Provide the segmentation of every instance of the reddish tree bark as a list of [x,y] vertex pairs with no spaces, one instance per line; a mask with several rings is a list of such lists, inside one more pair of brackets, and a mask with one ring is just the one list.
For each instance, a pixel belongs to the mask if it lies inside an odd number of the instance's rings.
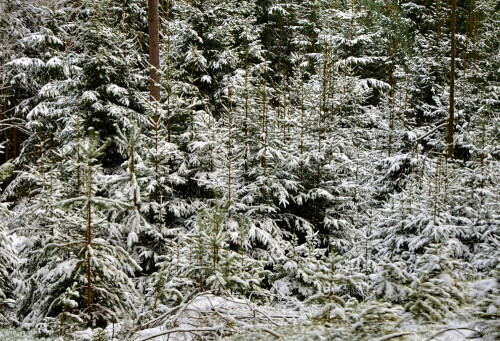
[[148,18],[149,40],[149,62],[151,67],[150,72],[150,101],[160,101],[160,88],[158,85],[160,81],[160,77],[157,71],[160,67],[159,52],[159,21],[158,0],[148,0]]

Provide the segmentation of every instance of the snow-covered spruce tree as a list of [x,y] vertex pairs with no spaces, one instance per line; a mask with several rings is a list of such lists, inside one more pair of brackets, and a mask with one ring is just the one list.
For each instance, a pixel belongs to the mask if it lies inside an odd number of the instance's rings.
[[239,178],[238,182],[242,184],[239,189],[236,185],[232,202],[235,212],[244,214],[248,228],[246,236],[242,236],[241,240],[247,238],[248,243],[241,244],[254,258],[272,261],[281,256],[287,245],[283,239],[291,230],[291,226],[297,224],[293,215],[286,215],[292,202],[294,193],[298,188],[297,179],[292,170],[298,164],[286,145],[287,138],[284,134],[284,123],[280,122],[279,109],[283,115],[284,108],[277,109],[272,104],[275,93],[270,85],[271,64],[268,60],[268,52],[264,50],[255,32],[251,32],[251,23],[254,18],[250,18],[242,35],[245,39],[241,52],[244,62],[228,81],[228,87],[231,91],[234,148],[231,153],[234,158],[234,174]]
[[[43,3],[35,2],[26,2],[20,13],[25,14],[25,19],[17,23],[26,25],[26,29],[17,31],[16,53],[12,56],[12,60],[2,67],[6,72],[13,93],[6,108],[11,109],[12,117],[2,117],[7,125],[16,127],[17,134],[12,137],[14,156],[20,156],[19,162],[37,162],[32,157],[37,155],[37,146],[43,134],[43,139],[50,138],[62,122],[58,118],[67,117],[68,109],[74,106],[63,97],[74,83],[75,69],[71,62],[75,60],[69,57],[74,48],[73,39],[73,32],[74,8],[68,3],[64,1],[52,1]],[[23,145],[18,147],[17,135],[22,132]]]
[[279,297],[297,297],[304,300],[304,303],[312,303],[321,304],[320,308],[313,316],[315,320],[344,324],[350,322],[349,312],[363,300],[367,297],[368,289],[365,276],[352,267],[348,255],[336,251],[332,242],[327,256],[327,250],[317,247],[318,240],[314,235],[308,236],[305,243],[298,245],[297,236],[293,236],[291,249],[275,262],[274,269],[275,273],[269,276],[272,288],[270,292],[279,294]]
[[214,142],[211,129],[216,123],[216,113],[214,109],[214,103],[210,101],[205,91],[206,87],[213,88],[216,80],[211,77],[205,49],[207,42],[204,35],[212,30],[205,12],[205,3],[172,2],[169,8],[165,9],[166,20],[163,24],[166,37],[163,47],[165,55],[164,77],[162,78],[166,88],[166,109],[168,116],[167,121],[167,131],[170,141],[177,144],[182,154],[182,158],[174,161],[175,169],[187,181],[177,188],[183,192],[182,197],[187,200],[183,207],[189,217],[189,224],[193,223],[204,198],[213,195],[208,191],[204,191],[199,187],[197,179],[204,178],[206,174],[214,170],[210,156],[213,151]]
[[[39,142],[38,162],[31,166],[26,165],[17,177],[16,181],[10,185],[19,188],[30,191],[30,197],[18,203],[14,209],[21,227],[18,232],[22,239],[19,256],[23,261],[20,267],[20,273],[23,279],[17,290],[21,299],[18,311],[20,319],[25,327],[33,327],[43,321],[48,307],[51,303],[50,299],[44,302],[44,297],[34,292],[40,289],[37,278],[41,274],[48,274],[47,269],[57,269],[61,258],[43,257],[45,245],[61,243],[73,239],[74,235],[67,235],[66,230],[58,223],[64,220],[65,214],[58,206],[59,202],[67,198],[67,192],[62,184],[61,168],[62,164],[58,162],[59,155],[54,148],[45,148],[43,142]],[[37,325],[42,331],[48,331],[47,325]],[[32,315],[26,319],[28,314]],[[59,288],[60,291],[66,288]]]
[[[290,78],[293,86],[287,95],[280,86],[263,93],[279,106],[269,106],[268,114],[264,117],[269,124],[261,152],[280,153],[283,160],[288,160],[289,168],[279,168],[281,175],[271,177],[273,183],[279,183],[281,176],[291,173],[297,182],[296,189],[278,192],[291,195],[287,208],[280,208],[291,217],[289,227],[280,227],[293,235],[313,235],[310,230],[314,227],[318,231],[321,243],[328,243],[331,235],[336,235],[332,240],[341,249],[348,249],[349,228],[357,224],[362,224],[356,211],[358,207],[355,202],[362,197],[357,181],[364,176],[360,171],[358,180],[357,175],[356,159],[364,152],[365,143],[362,131],[356,129],[364,125],[362,104],[370,93],[365,83],[348,70],[351,65],[339,63],[339,55],[344,53],[338,30],[328,23],[336,13],[313,6],[315,13],[305,19],[310,21],[312,30],[311,36],[307,37],[303,32],[292,40],[299,52],[291,59],[294,76]],[[270,8],[272,11],[286,15],[286,5],[282,4]],[[270,165],[276,158],[260,158]],[[280,267],[287,263],[286,258],[280,257]],[[276,135],[281,135],[281,141],[274,146]],[[280,81],[286,88],[288,82]],[[281,276],[290,275],[284,271]],[[354,140],[352,130],[356,130]],[[317,24],[323,24],[320,30]],[[272,168],[268,166],[270,175]]]
[[[134,123],[124,132],[119,127],[115,141],[119,147],[120,153],[128,159],[123,164],[123,173],[111,176],[108,188],[113,198],[128,203],[130,208],[118,214],[115,219],[122,227],[122,232],[127,241],[126,244],[145,271],[152,271],[156,265],[157,257],[165,251],[162,245],[165,240],[178,226],[182,222],[182,218],[192,213],[186,203],[180,198],[174,198],[175,187],[185,183],[184,178],[179,175],[171,168],[183,158],[176,145],[168,142],[167,129],[160,123],[151,123],[150,127],[156,128],[146,133]],[[165,116],[164,110],[159,117],[161,121]]]
[[159,269],[152,274],[146,290],[145,298],[147,310],[139,315],[139,321],[160,316],[174,306],[179,304],[196,293],[193,281],[188,277],[185,276],[183,271],[193,265],[186,254],[186,250],[183,245],[185,235],[182,230],[172,230],[176,233],[163,241],[164,253],[158,256],[156,266]]
[[396,304],[404,304],[408,299],[411,290],[410,286],[412,279],[412,275],[407,272],[405,263],[401,262],[393,262],[388,261],[384,262],[380,262],[378,270],[374,274],[370,276],[371,284],[370,291],[373,296],[379,299]]
[[[468,112],[477,112],[479,108],[460,110],[463,106],[473,107],[470,102],[481,103],[470,91],[468,97],[458,96],[455,138],[455,158],[459,160],[455,164],[441,156],[445,149],[443,128],[448,116],[449,105],[448,100],[449,92],[447,83],[448,72],[444,59],[449,48],[446,23],[447,4],[441,3],[432,3],[432,10],[425,13],[420,5],[410,1],[404,3],[402,8],[414,29],[415,43],[409,57],[404,79],[399,80],[399,88],[404,91],[399,96],[404,104],[403,126],[399,133],[398,140],[394,141],[392,151],[393,157],[385,159],[379,166],[385,173],[375,182],[381,186],[381,192],[391,193],[385,208],[381,210],[385,217],[380,220],[380,226],[388,226],[390,231],[381,229],[377,233],[377,238],[382,237],[387,251],[400,260],[408,261],[410,272],[414,262],[415,252],[422,253],[422,247],[436,240],[452,246],[456,256],[468,261],[473,257],[482,258],[482,252],[472,250],[489,249],[488,242],[484,245],[479,241],[490,240],[490,233],[483,234],[484,228],[475,228],[476,224],[492,224],[496,220],[482,208],[495,206],[495,196],[488,196],[488,190],[482,191],[478,175],[489,167],[482,168],[480,158],[491,155],[487,152],[488,136],[482,133],[481,116],[488,112],[487,106],[480,106],[487,111],[478,115],[469,115]],[[487,262],[483,259],[477,262],[485,266]],[[481,196],[485,198],[484,205],[478,200]],[[405,234],[394,231],[405,229]],[[467,66],[472,74],[473,66]],[[387,242],[392,238],[391,247]],[[471,38],[468,30],[467,39]],[[390,232],[394,237],[388,238]],[[485,143],[481,142],[485,135]]]
[[[17,104],[17,100],[16,87],[12,85],[14,79],[19,74],[8,63],[22,55],[19,46],[18,41],[27,32],[28,28],[33,21],[33,17],[31,11],[25,6],[23,1],[1,1],[0,8],[2,15],[0,19],[0,45],[2,50],[0,53],[0,95],[0,120],[2,124],[6,124],[8,120],[12,119],[14,115],[13,109]],[[7,160],[17,156],[18,140],[18,131],[3,126],[2,133],[0,136],[0,143],[6,143],[8,148],[3,156]]]
[[387,199],[387,195],[402,190],[417,165],[417,147],[423,146],[426,151],[443,145],[439,135],[443,132],[435,128],[446,121],[448,108],[445,89],[448,66],[445,61],[445,57],[449,43],[444,25],[445,4],[438,3],[405,1],[398,4],[392,3],[382,6],[382,15],[379,24],[383,26],[382,33],[382,41],[386,51],[385,68],[388,72],[384,77],[386,87],[382,89],[380,100],[375,110],[380,116],[376,123],[380,128],[379,138],[384,141],[376,144],[383,156],[377,163],[380,172],[375,180],[379,198]]
[[[300,133],[300,147],[297,148],[302,156],[300,163],[301,185],[305,187],[301,194],[302,210],[308,213],[304,217],[313,223],[319,232],[322,243],[330,243],[329,237],[334,236],[333,242],[337,243],[336,248],[340,251],[349,249],[348,240],[353,240],[351,233],[353,229],[364,224],[360,219],[361,208],[369,206],[360,204],[367,198],[361,185],[366,175],[361,162],[369,147],[371,138],[365,129],[370,124],[371,115],[364,105],[372,93],[366,79],[358,76],[355,70],[376,59],[366,55],[363,45],[367,43],[372,33],[366,32],[367,27],[361,27],[357,20],[367,14],[366,9],[339,2],[340,7],[335,10],[324,4],[318,7],[318,22],[322,27],[316,30],[317,34],[315,42],[316,51],[308,55],[306,60],[298,54],[298,60],[303,59],[296,67],[296,83],[304,94],[298,94],[296,104],[295,117]],[[351,43],[350,40],[356,35],[362,36]],[[299,77],[306,77],[306,82],[301,81]]]
[[472,229],[469,242],[470,243],[473,257],[470,260],[474,268],[483,270],[495,268],[495,261],[491,256],[498,248],[500,241],[500,196],[496,188],[499,181],[498,167],[500,166],[498,160],[498,144],[492,141],[497,141],[499,137],[500,117],[491,113],[489,120],[492,127],[497,127],[487,132],[483,125],[482,129],[484,136],[481,143],[482,148],[473,154],[480,159],[472,160],[469,164],[472,169],[465,170],[463,185],[466,189],[466,201],[460,206],[464,216],[468,217],[472,222]]
[[[24,162],[30,161],[40,137],[31,132],[37,131],[46,138],[51,138],[58,126],[62,129],[64,125],[77,129],[74,125],[89,126],[88,120],[93,120],[94,125],[102,124],[103,135],[114,134],[113,123],[127,124],[129,117],[138,116],[133,109],[137,109],[137,90],[142,79],[139,72],[135,72],[142,61],[139,53],[130,54],[130,50],[138,52],[139,46],[136,41],[135,30],[125,24],[122,14],[130,19],[139,7],[133,5],[134,0],[126,1],[130,4],[122,10],[123,1],[118,8],[117,2],[105,1],[74,3],[63,1],[51,1],[25,6],[40,14],[32,32],[27,32],[19,42],[23,55],[7,64],[8,69],[18,75],[11,81],[22,95],[17,101],[16,115],[18,120],[13,123],[21,126],[22,132],[28,135],[19,154]],[[77,111],[81,113],[79,122],[73,119],[72,113]],[[105,33],[113,26],[121,28],[113,31],[113,35]],[[113,158],[106,156],[107,163],[117,162]],[[109,148],[107,153],[112,154],[113,149]]]
[[[119,241],[119,229],[107,219],[111,211],[127,205],[121,202],[101,196],[104,181],[101,166],[97,163],[108,143],[101,144],[98,134],[90,127],[87,135],[78,142],[78,151],[64,162],[64,169],[57,169],[58,172],[67,172],[74,175],[70,181],[74,188],[69,196],[62,186],[60,174],[50,178],[51,182],[44,178],[49,176],[33,172],[24,175],[29,179],[33,177],[42,184],[33,200],[39,204],[31,205],[25,213],[28,223],[22,234],[26,235],[25,248],[20,255],[29,258],[24,267],[26,282],[21,291],[24,297],[21,313],[25,327],[36,327],[42,332],[64,334],[84,326],[103,326],[127,315],[133,315],[138,294],[130,278],[139,267],[121,247],[115,246]],[[71,148],[66,148],[63,152],[76,152]]]
[[[173,301],[182,300],[183,295],[177,289],[182,290],[188,286],[189,280],[176,273],[180,277],[172,277],[168,269],[174,265],[176,269],[183,267],[184,256],[180,252],[180,242],[186,234],[187,227],[186,220],[194,214],[199,203],[192,203],[181,191],[184,187],[186,180],[180,173],[186,174],[181,167],[184,160],[184,155],[179,149],[177,144],[170,142],[176,140],[178,136],[172,132],[168,132],[167,110],[161,110],[158,124],[154,125],[153,133],[147,135],[143,133],[141,137],[143,146],[138,152],[142,160],[140,168],[135,168],[135,172],[139,175],[139,180],[142,193],[141,204],[143,217],[147,217],[149,222],[146,229],[142,229],[134,250],[145,273],[148,274],[152,272],[151,276],[142,277],[139,284],[145,290],[146,305],[153,316]],[[141,314],[141,320],[146,315]]]
[[271,276],[273,289],[282,295],[287,296],[297,296],[304,299],[313,300],[314,298],[323,299],[325,294],[329,289],[328,272],[336,270],[329,268],[323,257],[326,250],[317,248],[317,239],[315,235],[308,236],[305,244],[298,245],[298,237],[294,234],[292,238],[291,246],[282,257],[277,260],[274,269],[276,273]]
[[9,213],[7,205],[2,203],[0,206],[0,217],[3,221],[0,225],[0,272],[1,276],[0,283],[0,325],[5,326],[12,326],[18,324],[15,315],[16,298],[15,291],[15,269],[17,269],[17,261],[16,254],[13,249],[11,237],[7,233],[7,226],[3,222],[7,221]]
[[399,321],[403,309],[399,306],[392,306],[390,303],[377,301],[375,302],[368,301],[367,303],[362,303],[359,308],[351,313],[350,316],[353,322],[351,328],[357,340],[366,340],[384,336],[394,332]]
[[[260,99],[256,96],[270,96],[258,90],[257,86],[248,83],[259,79],[251,74],[258,70],[246,68],[244,76],[241,72],[228,79],[228,110],[222,118],[223,125],[221,131],[226,142],[224,150],[221,154],[227,158],[221,161],[221,172],[219,178],[225,185],[220,192],[225,200],[229,200],[229,218],[234,217],[231,225],[234,242],[258,259],[263,257],[270,261],[281,254],[285,248],[282,238],[297,222],[293,214],[288,214],[288,207],[297,189],[297,182],[292,170],[298,164],[285,145],[286,138],[278,128],[279,124],[276,120],[277,111],[271,111],[271,106],[264,97]],[[243,224],[250,224],[247,234],[243,233],[244,227],[238,228],[240,215],[243,215]],[[246,88],[257,90],[248,94]],[[251,117],[258,117],[258,122],[253,121]],[[263,64],[257,66],[267,67]],[[261,126],[256,126],[259,121]]]
[[[261,291],[262,281],[269,273],[264,267],[266,263],[247,256],[243,248],[232,249],[231,231],[226,220],[226,209],[216,206],[201,211],[195,226],[185,235],[178,235],[174,238],[166,240],[166,251],[164,255],[160,256],[159,271],[155,273],[152,283],[154,288],[153,292],[148,294],[151,300],[151,315],[160,314],[171,306],[186,300],[196,294],[208,291],[223,296],[234,294],[258,296]],[[244,225],[240,221],[240,226]]]
[[[97,1],[83,1],[80,15],[80,19],[77,23],[78,41],[81,52],[76,57],[76,65],[81,69],[74,91],[70,94],[77,105],[80,119],[79,124],[84,127],[93,126],[105,138],[116,135],[115,123],[122,128],[134,124],[145,125],[149,122],[147,116],[142,113],[141,99],[148,98],[140,92],[146,87],[147,79],[144,75],[146,63],[140,49],[137,33],[132,25],[134,15],[140,15],[140,8],[135,0],[120,1],[110,0],[101,0]],[[106,150],[103,164],[106,168],[117,167],[121,162],[116,145],[112,145]]]
[[161,66],[162,106],[149,108],[158,118],[157,122],[143,128],[151,130],[149,134],[144,134],[146,141],[146,149],[143,154],[144,162],[151,178],[154,177],[154,181],[148,185],[148,190],[151,208],[154,212],[156,225],[175,229],[184,227],[184,218],[197,213],[197,207],[188,203],[190,198],[182,192],[189,180],[184,176],[191,174],[186,156],[188,139],[184,133],[186,129],[186,117],[189,113],[188,93],[191,89],[188,85],[188,81],[182,69],[184,61],[183,47],[185,43],[184,31],[186,18],[180,13],[177,14],[179,3],[173,2],[163,3],[160,8],[161,32],[163,39],[160,40]]
[[[401,155],[410,146],[406,137],[406,118],[404,96],[404,71],[401,65],[409,49],[410,38],[407,26],[400,12],[399,5],[393,2],[369,1],[352,1],[339,5],[339,12],[335,11],[331,14],[334,29],[329,38],[336,47],[333,53],[338,69],[334,82],[338,92],[346,97],[346,86],[342,84],[342,79],[354,78],[358,87],[364,90],[364,97],[353,99],[358,102],[347,101],[345,109],[339,108],[341,113],[344,109],[348,114],[339,122],[346,140],[351,144],[350,151],[335,164],[345,162],[350,169],[345,171],[345,178],[338,187],[345,188],[339,199],[342,215],[347,223],[344,235],[348,243],[348,262],[351,269],[368,275],[377,271],[377,265],[375,251],[379,248],[374,246],[378,243],[376,226],[380,218],[380,207],[384,202],[386,193],[400,189],[414,165],[411,154]],[[372,167],[376,169],[374,174]]]
[[[389,195],[404,188],[407,181],[411,180],[413,168],[417,165],[416,161],[417,157],[413,151],[415,144],[415,123],[413,108],[407,104],[412,100],[409,88],[409,82],[413,75],[409,67],[413,50],[413,34],[410,29],[410,22],[404,15],[404,8],[393,2],[383,6],[379,1],[372,5],[377,8],[377,24],[382,27],[378,41],[382,44],[385,57],[378,60],[379,69],[387,70],[376,79],[369,79],[369,83],[373,83],[377,95],[372,99],[378,102],[372,110],[372,121],[376,128],[372,133],[376,138],[374,144],[377,173],[373,176],[371,185],[376,192],[375,197],[381,200],[386,200]],[[376,73],[380,72],[369,67],[368,71]]]
[[[191,235],[200,226],[197,211],[204,211],[206,207],[215,204],[223,208],[224,227],[231,237],[225,243],[244,257],[248,254],[257,259],[272,260],[283,248],[280,231],[271,217],[262,215],[261,204],[261,188],[256,179],[259,175],[261,159],[257,154],[261,146],[261,106],[262,93],[261,80],[265,65],[257,30],[252,26],[255,22],[251,2],[243,2],[242,7],[227,3],[217,13],[221,15],[229,11],[238,25],[218,17],[208,16],[186,3],[173,4],[169,25],[172,31],[183,22],[185,27],[198,22],[192,18],[203,17],[201,25],[206,29],[200,30],[199,22],[190,32],[182,29],[176,37],[172,36],[171,48],[181,52],[171,57],[186,56],[177,65],[181,71],[172,73],[178,80],[171,80],[172,90],[178,89],[177,93],[188,99],[184,108],[172,106],[178,116],[171,121],[172,141],[176,141],[186,157],[178,163],[177,173],[190,179],[187,183],[177,187],[190,202],[181,208],[191,216],[185,223],[177,227],[171,226],[174,233],[166,241],[169,251],[162,257],[162,270],[156,275],[154,302],[159,295],[174,293],[177,298],[186,295],[189,291],[175,293],[180,283],[192,281],[178,270],[191,267],[185,257],[174,256],[185,253],[187,240],[184,235]],[[228,44],[224,43],[217,55],[205,50],[214,43],[219,45],[224,42],[213,42],[212,38],[223,34],[229,42],[242,41],[241,46],[235,50]],[[202,91],[215,86],[221,87],[216,91],[212,103],[204,100]],[[187,123],[176,131],[172,130],[179,121]],[[179,265],[175,267],[165,259],[175,258]],[[180,85],[183,78],[188,79],[191,84]],[[176,274],[171,277],[165,277],[167,273]],[[198,6],[204,9],[208,2]],[[214,23],[220,23],[220,27],[213,27]],[[208,32],[213,32],[213,36],[205,36]],[[204,37],[197,39],[197,33]],[[160,285],[163,280],[165,288]]]
[[413,46],[414,52],[408,64],[411,77],[408,88],[408,104],[414,111],[414,119],[417,126],[424,126],[430,123],[439,123],[447,117],[446,94],[445,89],[448,76],[449,63],[445,60],[450,44],[448,33],[449,29],[446,18],[450,5],[443,2],[415,1],[410,0],[403,3],[401,7],[410,25],[414,27],[414,42]]
[[439,154],[433,159],[421,159],[414,168],[413,175],[407,178],[406,188],[402,189],[399,193],[393,194],[381,210],[381,214],[375,234],[375,238],[381,241],[382,246],[379,250],[379,256],[397,261],[407,262],[409,272],[413,272],[418,256],[423,253],[426,246],[436,243],[452,248],[455,258],[466,259],[471,258],[471,250],[468,244],[471,233],[471,220],[462,214],[464,202],[460,200],[463,194],[461,169],[454,163],[447,162],[443,156]]
[[480,16],[484,18],[478,23],[472,23],[472,29],[482,33],[476,34],[470,32],[468,37],[470,50],[464,52],[468,58],[469,62],[464,61],[462,94],[457,99],[463,102],[464,111],[472,113],[467,116],[467,122],[462,125],[462,133],[457,138],[462,148],[468,150],[469,154],[465,159],[464,169],[462,171],[462,185],[464,189],[464,200],[460,213],[472,221],[472,228],[469,241],[473,256],[470,260],[474,268],[486,271],[495,267],[495,262],[490,255],[497,249],[499,239],[500,215],[499,217],[500,197],[497,188],[500,150],[498,146],[498,142],[500,135],[500,98],[498,94],[500,58],[496,52],[500,43],[498,36],[499,30],[498,26],[499,14],[495,11],[493,2],[487,2],[472,10],[471,16]]
[[[126,132],[123,132],[117,125],[117,135],[115,140],[118,145],[120,153],[128,159],[122,164],[123,172],[112,176],[109,184],[111,196],[115,199],[127,203],[128,205],[127,209],[119,213],[116,219],[120,224],[123,236],[126,240],[126,245],[130,253],[133,249],[138,247],[139,237],[141,234],[153,228],[147,218],[150,206],[148,206],[147,190],[152,191],[151,185],[152,179],[148,177],[146,165],[140,154],[145,148],[146,139],[141,130],[135,122],[131,122]],[[139,248],[135,255],[137,260],[140,255],[144,256]]]
[[85,220],[85,241],[80,247],[77,254],[85,257],[87,279],[81,283],[85,283],[87,296],[86,300],[87,306],[83,310],[88,316],[88,325],[102,325],[117,320],[117,316],[123,316],[124,313],[134,315],[134,306],[137,294],[130,278],[139,267],[132,259],[125,250],[111,242],[115,236],[113,231],[119,230],[110,222],[106,223],[105,214],[124,206],[123,202],[115,199],[102,197],[98,194],[102,187],[101,171],[100,167],[96,162],[103,154],[108,143],[100,143],[99,133],[89,128],[87,137],[81,141],[80,145],[83,180],[83,188],[79,197],[64,200],[61,204],[69,209],[73,209],[76,214],[75,223],[79,225],[83,216]]
[[[279,256],[285,248],[282,239],[283,231],[278,226],[277,221],[283,221],[283,226],[290,224],[289,219],[281,210],[289,204],[291,193],[297,188],[294,176],[289,171],[289,164],[295,164],[283,146],[283,131],[278,129],[277,110],[272,105],[273,93],[268,75],[271,69],[260,44],[256,32],[252,32],[250,24],[255,20],[250,14],[243,13],[243,18],[237,19],[245,23],[244,28],[237,39],[244,40],[239,50],[232,52],[242,56],[236,71],[223,79],[220,99],[223,110],[206,114],[198,121],[199,137],[189,145],[202,168],[198,168],[196,176],[198,184],[208,189],[209,199],[213,199],[215,192],[223,202],[230,204],[228,215],[235,216],[239,213],[245,214],[245,221],[249,224],[248,243],[244,247],[254,258],[272,260]],[[238,223],[230,224],[234,236],[238,235]],[[234,242],[239,243],[240,238],[234,238]]]
[[265,262],[248,257],[242,250],[238,251],[231,250],[230,243],[230,236],[225,219],[225,211],[216,205],[201,212],[196,227],[186,237],[186,246],[191,252],[187,255],[192,262],[192,266],[184,270],[185,276],[193,280],[201,291],[206,290],[214,290],[222,295],[225,291],[245,294],[260,290],[261,282],[268,272],[264,270]]
[[[480,319],[475,323],[475,327],[480,331],[484,340],[490,341],[498,340],[500,337],[500,267],[498,264],[495,269],[491,271],[492,278],[478,282],[474,285],[474,289],[471,296],[477,300],[476,316]],[[498,260],[498,253],[496,259]]]
[[[14,292],[15,286],[14,278],[15,269],[17,269],[17,258],[12,245],[12,240],[8,233],[8,219],[11,213],[8,208],[8,203],[0,203],[0,325],[14,325],[16,321],[13,309],[15,307],[16,299]],[[0,166],[0,184],[12,175],[12,164],[6,163]],[[0,145],[0,156],[4,146]]]
[[378,199],[387,200],[380,212],[382,219],[377,219],[379,227],[375,233],[375,239],[383,239],[382,255],[387,259],[406,262],[411,273],[415,261],[415,253],[421,253],[424,246],[434,242],[438,242],[454,246],[455,256],[466,258],[470,256],[468,241],[470,220],[463,216],[458,206],[462,191],[459,168],[452,164],[440,154],[445,150],[443,128],[448,116],[447,82],[448,66],[445,62],[445,58],[449,44],[445,22],[446,4],[436,3],[429,4],[430,10],[426,12],[420,2],[407,1],[396,7],[396,28],[389,31],[391,39],[398,44],[402,39],[395,35],[399,29],[407,40],[416,42],[409,48],[403,47],[391,52],[390,63],[391,68],[390,89],[379,107],[384,115],[390,117],[390,129],[389,143],[382,146],[381,153],[388,156],[378,163],[378,167],[381,172],[374,178]]
[[408,296],[409,301],[405,306],[408,311],[412,313],[416,320],[423,321],[440,321],[454,312],[465,300],[457,271],[460,263],[453,258],[453,250],[438,244],[432,244],[426,248],[426,252],[416,260],[416,267],[415,271],[416,275],[411,284],[411,291]]

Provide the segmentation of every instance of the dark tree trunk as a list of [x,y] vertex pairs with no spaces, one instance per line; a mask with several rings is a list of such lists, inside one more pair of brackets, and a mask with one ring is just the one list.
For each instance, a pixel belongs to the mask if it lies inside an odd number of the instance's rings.
[[149,37],[149,60],[151,69],[150,70],[150,101],[160,101],[160,88],[158,85],[160,81],[159,73],[155,70],[160,68],[159,53],[159,23],[158,0],[148,0],[148,15]]

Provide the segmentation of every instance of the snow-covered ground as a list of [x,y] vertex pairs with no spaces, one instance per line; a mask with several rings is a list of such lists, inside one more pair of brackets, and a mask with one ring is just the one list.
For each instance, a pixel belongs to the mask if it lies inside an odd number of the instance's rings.
[[[352,341],[356,340],[377,341],[391,340],[410,341],[460,341],[464,340],[475,341],[482,341],[480,337],[475,337],[475,333],[470,330],[467,323],[458,324],[428,325],[411,325],[403,326],[400,331],[376,338],[360,338],[354,335],[350,335],[346,330],[330,324],[317,324],[305,321],[300,323],[276,326],[272,324],[255,324],[253,328],[244,328],[231,335],[223,335],[224,325],[216,325],[212,327],[196,327],[189,323],[179,323],[178,327],[170,329],[163,326],[151,328],[138,332],[134,336],[125,338],[119,337],[112,338],[108,332],[108,341],[176,341],[199,340],[198,335],[203,332],[218,330],[222,332],[220,339],[231,341],[257,341],[288,340],[292,341],[327,340],[335,340],[339,341],[346,340]],[[15,329],[0,329],[0,340],[5,341],[60,341],[73,340],[77,341],[92,340],[92,332],[88,330],[77,335],[72,338],[48,338],[38,337],[33,333]],[[208,341],[215,338],[207,337]]]
[[[316,317],[322,306],[318,305],[304,305],[299,302],[287,302],[282,305],[272,305],[258,306],[246,300],[234,298],[229,299],[210,295],[197,297],[161,322],[130,335],[125,339],[136,341],[163,341],[198,340],[203,337],[208,340],[221,339],[234,341],[281,340],[299,341],[320,340],[358,340],[381,341],[385,340],[440,341],[482,340],[473,330],[473,324],[469,309],[466,307],[457,312],[454,319],[435,324],[420,324],[410,319],[406,313],[402,313],[401,318],[392,331],[370,333],[377,321],[365,321],[366,329],[371,330],[366,333],[353,330],[353,324],[345,323],[319,321]],[[364,309],[357,308],[358,313]]]
[[34,333],[30,332],[23,331],[18,329],[0,329],[0,340],[5,341],[63,341],[60,337],[59,340],[52,338],[44,338],[36,336]]

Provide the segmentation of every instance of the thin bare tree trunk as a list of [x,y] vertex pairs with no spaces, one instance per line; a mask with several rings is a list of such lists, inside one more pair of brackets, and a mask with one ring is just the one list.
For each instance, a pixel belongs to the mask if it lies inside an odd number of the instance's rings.
[[170,1],[168,0],[166,6],[162,6],[166,9],[167,31],[167,88],[167,117],[168,121],[167,126],[168,142],[171,142],[171,119],[170,98],[171,94],[170,73],[170,62],[171,42],[170,19]]
[[447,141],[447,158],[452,159],[454,150],[453,144],[454,128],[454,120],[455,100],[454,96],[455,88],[455,66],[456,44],[455,38],[456,16],[456,0],[452,0],[451,35],[451,63],[450,86],[450,99],[449,116],[446,141]]
[[231,89],[229,89],[228,92],[229,109],[228,114],[228,216],[231,217],[231,171],[232,163],[231,165],[232,151],[232,142],[231,138],[232,130],[233,111],[231,95]]
[[[267,176],[267,158],[268,136],[268,118],[267,95],[267,58],[265,58],[265,63],[266,67],[264,71],[263,90],[263,96],[262,101],[263,99],[262,120],[262,146],[264,150],[263,154],[261,157],[261,167],[263,168],[263,172],[264,176]],[[262,194],[262,204],[265,204],[266,200],[266,190],[264,184],[261,190]]]
[[[87,284],[88,314],[88,325],[90,328],[92,321],[91,303],[92,295],[92,291],[91,270],[90,253],[88,249],[91,247],[92,239],[92,232],[91,217],[92,217],[90,200],[89,199],[87,210],[87,254],[87,260],[86,258],[87,266]],[[89,198],[90,196],[90,190],[91,192],[90,185],[90,178],[92,175],[89,169],[90,174],[89,175]]]
[[245,167],[244,165],[245,173],[245,177],[248,173],[248,148],[249,150],[248,141],[248,109],[249,111],[248,95],[249,91],[248,90],[248,56],[249,50],[247,46],[247,50],[245,56],[245,83],[244,87],[245,91],[245,122],[244,126],[245,142],[245,157],[244,155],[245,163]]

